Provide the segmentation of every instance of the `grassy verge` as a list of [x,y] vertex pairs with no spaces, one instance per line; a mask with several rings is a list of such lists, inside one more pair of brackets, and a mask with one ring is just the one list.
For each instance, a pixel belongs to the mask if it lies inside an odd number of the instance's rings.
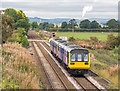
[[117,55],[116,50],[111,50],[113,51],[109,50],[110,51],[102,49],[97,49],[95,50],[88,50],[95,56],[91,56],[91,70],[92,70],[108,80],[113,83],[115,87],[112,88],[116,89],[114,88],[118,87],[118,62],[117,57],[118,59],[118,53]]
[[5,89],[18,89],[16,88],[23,89],[37,89],[44,88],[44,87],[39,80],[39,77],[37,72],[36,67],[33,61],[32,62],[32,58],[31,55],[30,55],[28,50],[17,44],[13,43],[6,43],[8,44],[4,44],[3,47],[2,55],[3,57],[2,64],[3,62],[3,71],[2,75],[3,79],[3,83],[2,88]]

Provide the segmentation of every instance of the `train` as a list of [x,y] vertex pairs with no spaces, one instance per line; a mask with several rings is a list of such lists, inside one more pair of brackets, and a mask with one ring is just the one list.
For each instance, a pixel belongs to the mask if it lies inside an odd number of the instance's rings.
[[51,54],[52,54],[58,59],[65,65],[65,67],[70,74],[80,74],[82,75],[87,74],[90,67],[90,52],[86,49],[78,45],[76,45],[70,42],[65,41],[59,38],[52,38],[49,40],[50,44]]

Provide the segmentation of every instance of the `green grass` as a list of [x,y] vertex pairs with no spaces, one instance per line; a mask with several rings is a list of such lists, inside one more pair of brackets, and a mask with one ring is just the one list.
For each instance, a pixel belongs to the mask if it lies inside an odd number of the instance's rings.
[[117,60],[118,56],[118,53],[116,53],[116,49],[112,50],[106,50],[102,49],[90,50],[89,48],[90,53],[94,54],[94,59],[98,59],[96,61],[91,59],[91,70],[92,70],[97,73],[103,77],[107,79],[114,84],[115,87],[112,88],[114,88],[118,87],[118,74],[117,70],[118,58]]
[[[79,38],[81,40],[89,40],[90,37],[96,37],[100,40],[104,41],[107,40],[107,35],[112,34],[110,33],[87,33],[89,32],[85,33],[81,32],[83,33],[78,32],[80,33],[74,33],[74,38]],[[56,35],[57,37],[62,36],[67,36],[67,39],[72,36],[72,33],[71,32],[67,33],[69,32],[60,32],[56,33]],[[111,33],[114,34],[116,36],[119,34],[117,33]]]

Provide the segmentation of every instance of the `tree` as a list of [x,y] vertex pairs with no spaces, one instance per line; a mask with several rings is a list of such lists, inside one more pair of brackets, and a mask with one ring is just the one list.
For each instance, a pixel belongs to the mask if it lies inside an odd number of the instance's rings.
[[9,8],[7,10],[6,8],[4,15],[6,15],[12,17],[15,22],[15,27],[17,30],[17,27],[25,28],[26,32],[27,32],[30,26],[29,24],[29,20],[23,12],[22,10],[16,11],[15,9]]
[[17,13],[17,20],[21,19],[25,19],[26,17],[22,10],[16,11]]
[[75,19],[72,19],[69,21],[68,28],[73,28],[74,30],[75,26],[78,26]]
[[50,23],[49,25],[48,23],[48,28],[54,28],[54,24]]
[[96,28],[100,28],[101,27],[99,23],[98,22],[94,20],[94,22],[93,20],[90,24],[90,28],[95,29]]
[[[49,28],[49,23],[48,22],[44,22],[39,24],[39,28],[45,30],[47,28]],[[51,23],[50,26],[51,28]],[[53,25],[52,26],[53,28]]]
[[43,23],[40,23],[39,25],[39,29],[43,29]]
[[16,11],[15,9],[9,8],[5,10],[5,15],[7,15],[11,17],[13,17],[14,21],[16,22],[20,19],[26,19],[27,22],[27,17],[26,16],[23,12],[22,10]]
[[37,28],[38,28],[38,25],[36,21],[34,21],[33,23],[32,21],[31,27],[32,25],[32,29]]
[[58,25],[56,25],[56,28],[58,28]]
[[66,28],[67,26],[67,22],[65,21],[63,22],[62,23],[61,28]]
[[20,19],[15,23],[15,27],[18,28],[18,27],[21,28],[25,28],[26,32],[27,32],[30,26],[30,24],[24,19]]
[[48,28],[48,24],[50,23],[46,22],[43,22],[43,29]]
[[109,20],[106,24],[108,27],[113,29],[118,28],[118,22],[114,19],[110,19],[112,20]]
[[86,20],[81,21],[79,25],[80,27],[81,28],[85,28],[89,29],[90,27],[90,21],[88,19],[84,19]]
[[2,15],[2,42],[5,43],[7,39],[11,36],[13,32],[14,27],[13,23],[14,25],[14,19],[12,17],[4,15]]
[[15,9],[9,8],[7,9],[6,9],[4,14],[9,16],[13,18],[16,23],[17,21],[17,13]]

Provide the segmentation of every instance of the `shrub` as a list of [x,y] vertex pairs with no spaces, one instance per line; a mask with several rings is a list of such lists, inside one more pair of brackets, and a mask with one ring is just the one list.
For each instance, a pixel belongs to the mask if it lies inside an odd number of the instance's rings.
[[111,49],[115,48],[117,42],[117,38],[112,34],[111,34],[107,36],[107,41],[106,42],[107,46],[111,48]]
[[40,31],[39,28],[34,28],[35,31],[38,32]]
[[98,42],[98,38],[96,37],[90,37],[90,42],[91,40],[92,44],[94,44]]
[[29,46],[29,43],[26,37],[24,36],[22,40],[22,46],[25,47]]
[[75,41],[75,38],[73,37],[69,37],[68,41]]
[[26,34],[26,31],[22,28],[17,29],[19,30],[14,30],[14,33],[13,33],[11,38],[8,39],[9,42],[13,42],[16,43],[16,42],[20,44],[24,47],[30,46],[29,45],[29,43],[26,37],[25,38]]

